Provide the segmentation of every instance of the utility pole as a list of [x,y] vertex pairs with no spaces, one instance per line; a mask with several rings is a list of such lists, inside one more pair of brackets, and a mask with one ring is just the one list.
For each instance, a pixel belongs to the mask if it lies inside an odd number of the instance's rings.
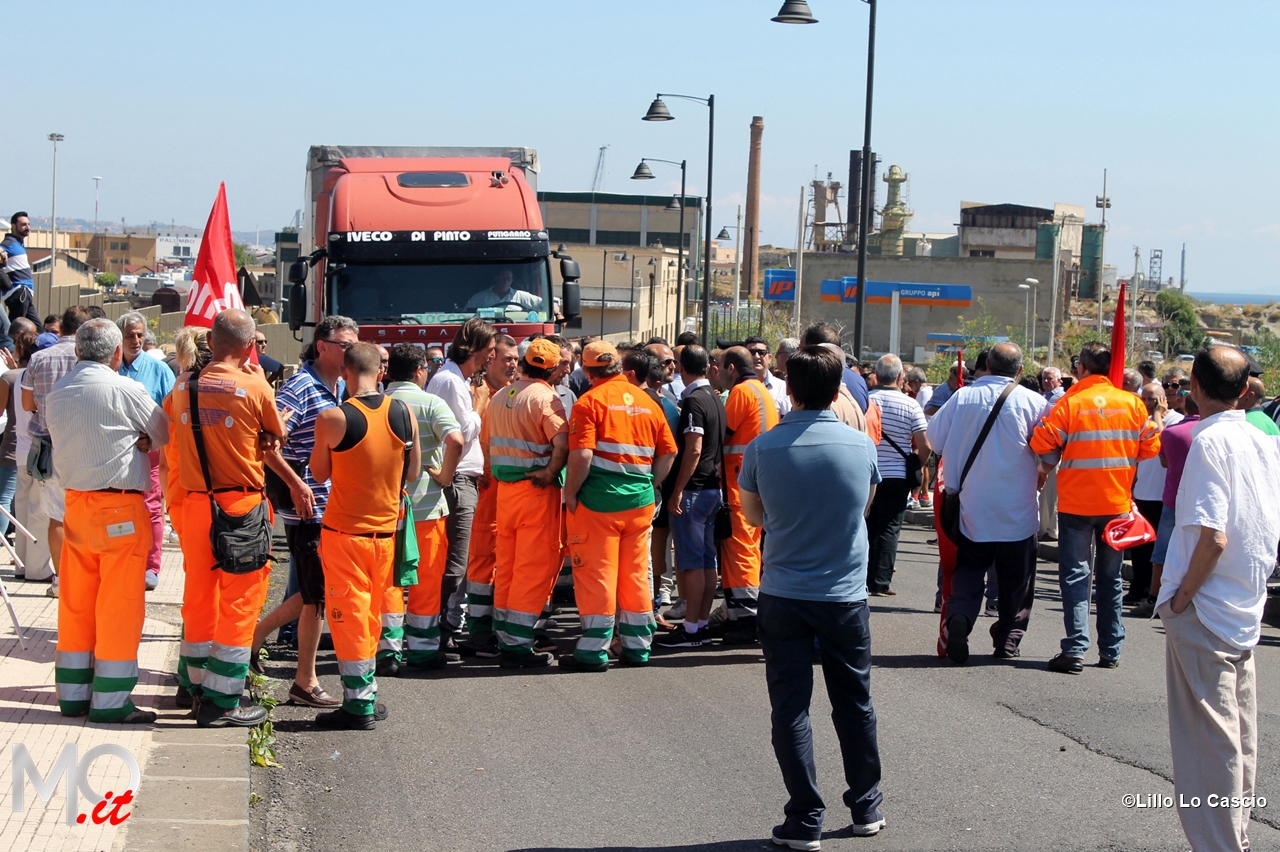
[[1182,246],[1181,257],[1180,282],[1180,291],[1185,292],[1186,280],[1185,272],[1186,266],[1186,246],[1184,242]]
[[1134,361],[1139,360],[1136,356],[1138,351],[1136,335],[1136,316],[1138,301],[1139,282],[1141,258],[1140,247],[1134,246],[1135,268],[1133,279],[1131,283],[1132,297],[1132,307],[1129,320],[1130,326],[1127,338],[1129,350],[1135,354]]
[[1100,253],[1098,274],[1096,283],[1098,306],[1097,331],[1101,333],[1102,327],[1105,268],[1106,211],[1110,208],[1111,203],[1106,191],[1107,181],[1107,170],[1104,168],[1103,194],[1096,197],[1096,207],[1102,209],[1102,221],[1099,252]]
[[56,273],[56,237],[57,233],[56,222],[57,167],[57,144],[65,138],[62,133],[50,133],[47,138],[53,143],[52,202],[51,221],[50,274],[50,286],[53,286]]
[[800,192],[796,262],[795,266],[796,272],[796,324],[797,334],[799,334],[801,321],[800,307],[800,294],[802,285],[803,248],[804,238],[805,200],[805,189],[802,185]]
[[742,235],[742,207],[738,204],[737,213],[735,258],[734,289],[734,322],[737,323],[739,319],[740,309],[741,279]]

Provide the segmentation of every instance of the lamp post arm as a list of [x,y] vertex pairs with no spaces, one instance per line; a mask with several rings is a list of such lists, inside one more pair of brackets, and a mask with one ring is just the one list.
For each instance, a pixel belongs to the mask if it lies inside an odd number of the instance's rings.
[[694,96],[670,93],[657,93],[657,98],[666,98],[670,97],[683,99],[698,102],[706,106],[712,106],[714,99],[714,95],[705,98]]

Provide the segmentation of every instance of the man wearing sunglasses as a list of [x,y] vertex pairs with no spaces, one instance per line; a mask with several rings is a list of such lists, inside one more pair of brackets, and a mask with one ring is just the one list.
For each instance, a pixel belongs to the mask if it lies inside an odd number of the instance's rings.
[[792,405],[787,393],[785,383],[773,376],[770,370],[773,360],[768,343],[764,338],[756,336],[748,338],[743,345],[751,355],[754,372],[773,398],[778,409],[779,417],[784,417],[791,409]]
[[1165,372],[1161,383],[1165,393],[1169,410],[1185,415],[1185,397],[1189,393],[1190,381],[1183,369],[1174,367]]
[[265,374],[267,382],[275,388],[283,375],[284,365],[267,354],[268,341],[263,332],[257,331],[255,335],[255,346],[258,362]]

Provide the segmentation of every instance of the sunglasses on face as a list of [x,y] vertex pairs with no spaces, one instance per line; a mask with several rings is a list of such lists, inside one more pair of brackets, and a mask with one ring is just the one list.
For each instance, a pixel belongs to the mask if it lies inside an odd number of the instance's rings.
[[665,359],[661,361],[662,366],[673,365],[676,363],[675,359]]
[[434,365],[439,365],[443,363],[444,358],[428,358],[427,362]]
[[763,357],[768,355],[769,353],[767,349],[748,349],[749,353],[756,357]]
[[356,344],[349,342],[344,342],[329,340],[320,340],[324,343],[341,348],[344,352],[352,348]]
[[1180,387],[1179,382],[1163,382],[1162,385],[1164,389],[1176,389]]
[[259,346],[263,346],[267,345],[268,341],[264,339],[255,340],[255,344]]

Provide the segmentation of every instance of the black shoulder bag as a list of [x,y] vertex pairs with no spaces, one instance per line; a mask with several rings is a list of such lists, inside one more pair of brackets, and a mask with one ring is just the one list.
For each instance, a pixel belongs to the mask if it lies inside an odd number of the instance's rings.
[[923,484],[922,468],[923,464],[918,454],[905,452],[896,444],[886,430],[882,429],[882,438],[888,441],[893,448],[903,457],[905,469],[905,477],[911,489],[919,487]]
[[953,543],[958,544],[961,538],[960,523],[960,493],[967,475],[992,428],[996,418],[1007,398],[1017,385],[1016,381],[1011,381],[997,399],[965,463],[955,493],[944,489],[943,500],[940,509],[940,522],[942,531]]
[[211,509],[210,539],[215,560],[213,568],[232,574],[247,574],[264,568],[272,557],[272,524],[269,505],[265,498],[245,515],[232,515],[223,511],[216,501],[202,430],[198,402],[198,388],[199,370],[188,379],[188,387],[193,436],[206,486]]

